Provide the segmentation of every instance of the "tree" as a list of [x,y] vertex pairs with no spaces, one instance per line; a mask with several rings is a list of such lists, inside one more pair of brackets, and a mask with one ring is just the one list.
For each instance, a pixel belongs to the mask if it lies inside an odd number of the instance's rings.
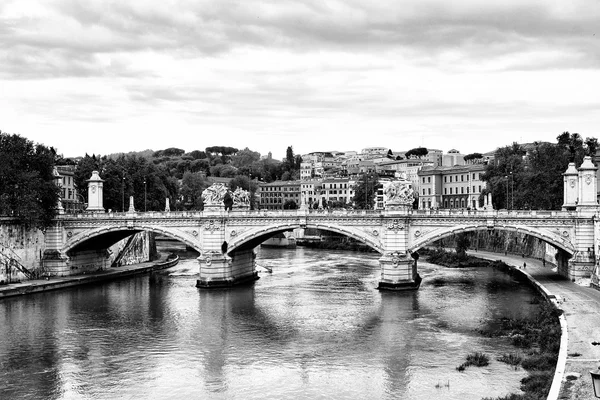
[[204,204],[201,196],[202,192],[208,185],[203,175],[199,173],[193,173],[188,171],[184,173],[181,185],[181,196],[183,200],[183,208],[187,210],[199,210],[203,209]]
[[248,168],[255,162],[260,161],[260,153],[253,151],[247,147],[244,149],[239,151],[231,157],[231,161],[232,165],[239,169],[244,167]]
[[482,159],[483,157],[484,156],[480,153],[471,153],[464,156],[464,161],[468,161]]
[[466,259],[466,252],[468,249],[470,245],[470,241],[468,236],[464,233],[460,233],[456,235],[455,247],[456,253],[460,260],[461,259]]
[[353,201],[355,208],[362,209],[373,209],[374,207],[377,190],[379,186],[379,176],[375,173],[363,173],[360,178],[356,183],[354,190],[355,194],[353,198]]
[[595,159],[596,153],[598,149],[599,144],[598,143],[598,139],[593,137],[589,137],[585,139],[585,146],[587,150],[587,154],[591,157],[593,163],[595,163]]
[[293,200],[286,200],[283,205],[283,209],[288,210],[294,210],[298,209],[297,203]]
[[27,226],[33,226],[43,229],[51,224],[57,212],[57,205],[60,195],[60,189],[54,182],[53,169],[57,155],[55,150],[40,144],[35,144],[31,141],[18,135],[0,132],[0,214],[14,217],[21,223]]
[[423,147],[419,147],[411,149],[405,153],[405,156],[408,160],[412,156],[419,158],[421,158],[427,155],[428,153],[428,149]]

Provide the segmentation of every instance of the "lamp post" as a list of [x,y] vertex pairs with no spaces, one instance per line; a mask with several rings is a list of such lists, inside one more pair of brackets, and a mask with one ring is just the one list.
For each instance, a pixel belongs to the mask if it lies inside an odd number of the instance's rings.
[[125,181],[125,177],[123,174],[122,183],[122,212],[126,212],[124,210],[124,191]]
[[145,177],[143,182],[144,184],[144,210],[146,213],[147,209],[147,191],[146,184],[146,180]]
[[506,207],[508,210],[509,206],[509,190],[508,179],[508,175],[505,175],[506,185]]
[[594,394],[596,398],[600,398],[600,373],[599,373],[591,371],[590,372],[592,379]]
[[514,182],[513,173],[511,170],[510,174],[511,180],[511,209],[514,209]]

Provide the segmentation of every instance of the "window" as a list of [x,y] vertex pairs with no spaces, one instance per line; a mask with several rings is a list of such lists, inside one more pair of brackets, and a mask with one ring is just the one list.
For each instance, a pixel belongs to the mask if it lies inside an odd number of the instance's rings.
[[425,188],[423,188],[423,195],[425,195]]
[[475,174],[474,172],[472,175],[472,179],[475,180],[476,179]]
[[473,187],[473,193],[477,192],[476,191],[476,187],[474,185]]
[[430,182],[431,184],[431,177],[429,177],[427,179],[429,184]]
[[461,189],[461,194],[464,194],[464,187],[459,188]]
[[450,193],[452,196],[453,192],[453,188],[450,188]]
[[452,183],[452,176],[449,177],[449,182]]
[[461,174],[461,182],[465,181],[464,180],[464,175]]
[[428,194],[431,195],[431,188],[428,188]]
[[479,185],[479,192],[481,192],[481,185]]
[[447,192],[447,188],[444,188],[444,193],[446,196]]
[[425,183],[425,177],[422,178],[422,183]]

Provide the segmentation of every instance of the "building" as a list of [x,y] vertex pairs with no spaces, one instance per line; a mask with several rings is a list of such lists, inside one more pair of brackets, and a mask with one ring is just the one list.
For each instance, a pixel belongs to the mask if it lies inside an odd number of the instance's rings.
[[479,197],[483,190],[486,186],[486,182],[482,181],[482,176],[485,171],[486,164],[469,164],[469,165],[425,167],[418,172],[419,184],[419,209],[444,208],[480,209]]
[[76,213],[85,210],[86,206],[83,196],[79,194],[74,181],[74,175],[76,167],[75,165],[57,165],[56,169],[61,179],[61,203],[66,213]]
[[270,210],[283,210],[286,203],[292,200],[296,205],[298,209],[301,205],[301,181],[276,181],[269,183],[260,183],[259,186],[260,208]]

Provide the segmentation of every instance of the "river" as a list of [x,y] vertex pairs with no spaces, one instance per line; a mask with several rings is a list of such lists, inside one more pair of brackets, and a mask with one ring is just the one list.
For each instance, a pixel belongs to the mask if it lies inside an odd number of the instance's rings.
[[[300,247],[294,250],[260,249],[257,259],[261,278],[255,284],[228,290],[200,290],[194,287],[198,269],[196,259],[183,259],[175,268],[147,275],[95,286],[89,286],[6,299],[0,302],[0,399],[449,399],[466,400],[500,396],[519,391],[520,381],[527,374],[495,360],[497,356],[516,350],[505,341],[482,337],[476,330],[489,326],[500,316],[528,316],[532,311],[533,290],[492,268],[468,269],[449,269],[419,261],[419,272],[424,279],[418,292],[381,292],[376,289],[379,276],[378,255],[344,251],[313,250]],[[491,361],[487,368],[468,367],[463,373],[456,370],[468,353],[477,351],[489,354]]]

